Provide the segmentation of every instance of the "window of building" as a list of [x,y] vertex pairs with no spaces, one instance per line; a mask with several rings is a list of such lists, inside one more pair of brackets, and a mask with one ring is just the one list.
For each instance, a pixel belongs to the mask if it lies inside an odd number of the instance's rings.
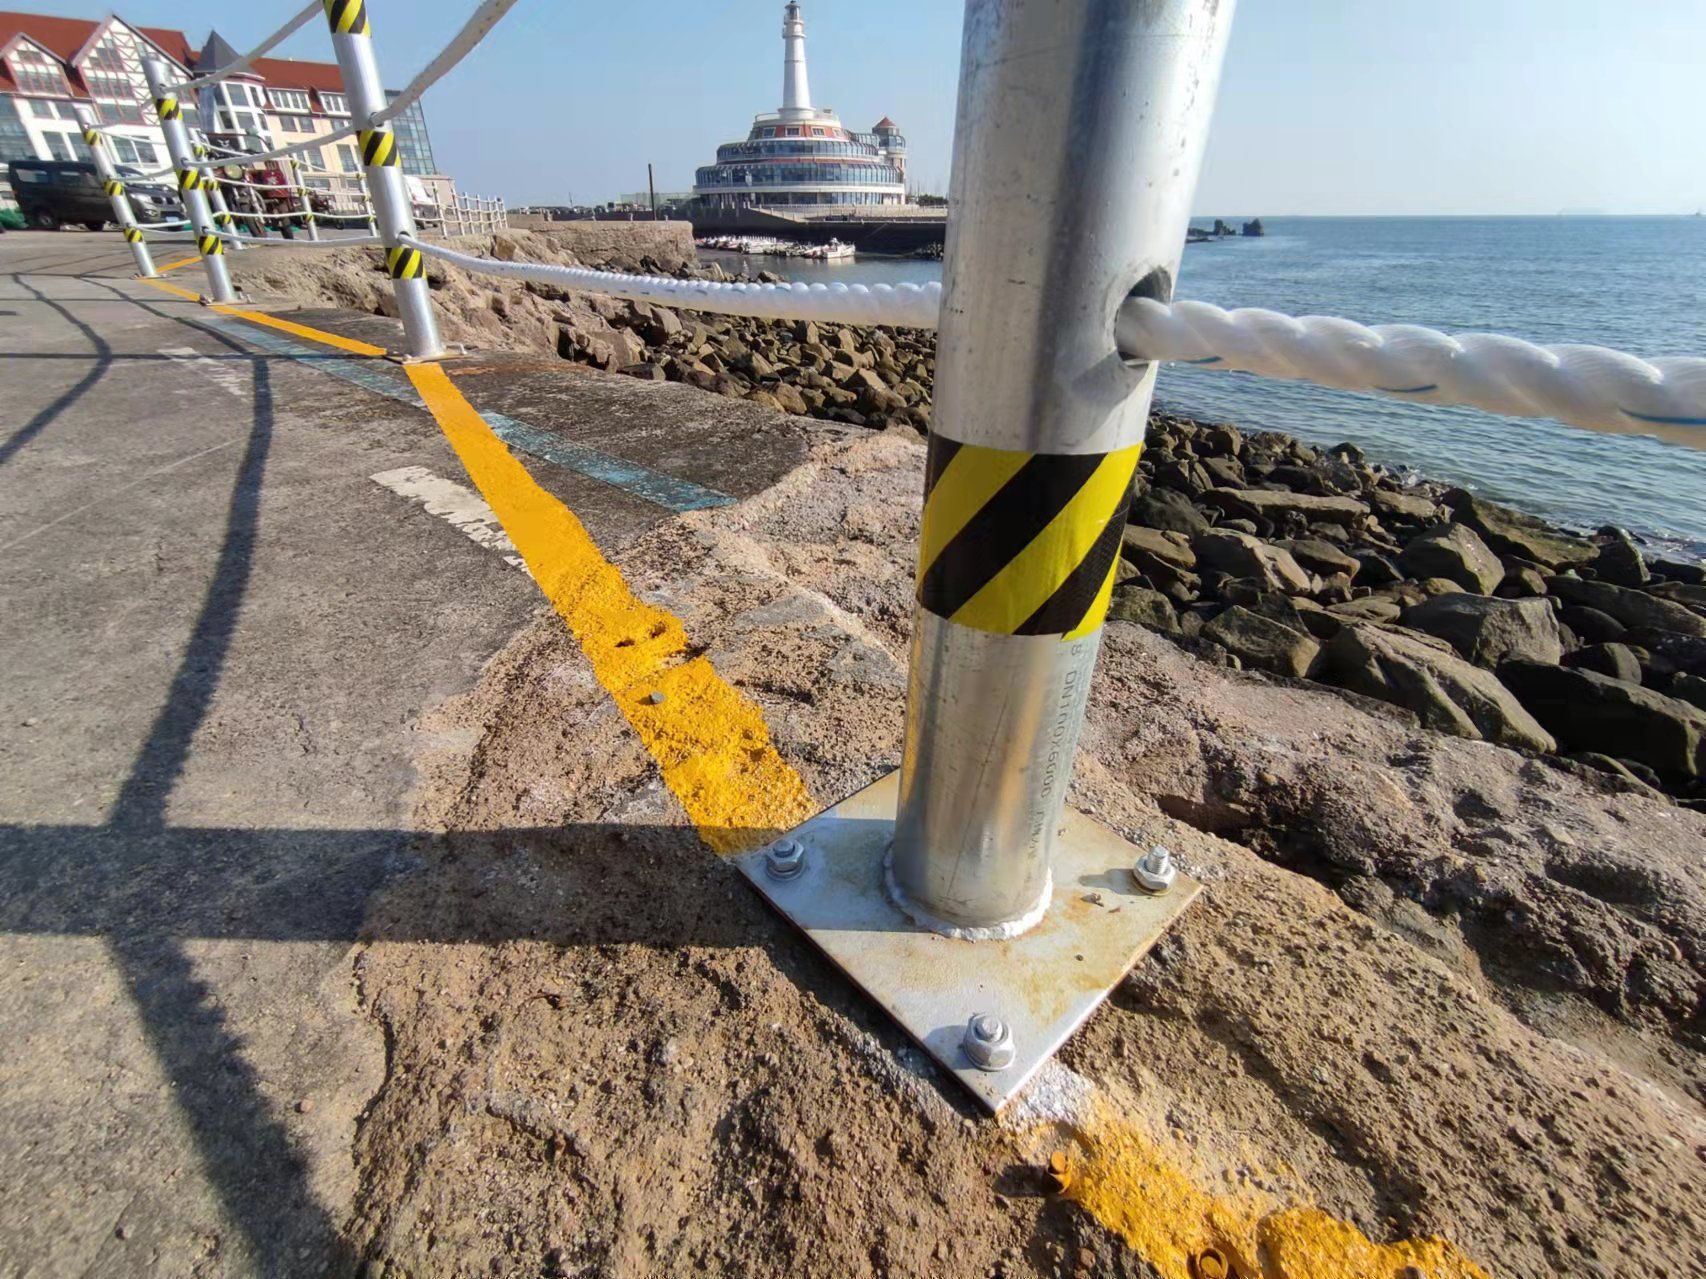
[[69,90],[60,66],[39,50],[23,44],[12,55],[12,74],[19,93],[64,95]]
[[135,99],[138,95],[135,86],[130,78],[121,71],[85,69],[84,78],[92,97],[107,99]]
[[11,95],[0,94],[0,166],[12,161],[36,158],[27,130],[20,117]]
[[113,40],[109,38],[97,45],[81,62],[86,75],[90,69],[104,70],[122,73],[126,70],[122,53]]
[[322,92],[318,95],[323,109],[329,114],[348,115],[348,109],[346,95]]
[[813,127],[811,131],[813,137],[826,137],[824,129],[817,127]]
[[124,101],[101,101],[94,104],[98,118],[104,123],[142,125],[145,121],[142,104],[132,100]]
[[119,135],[109,135],[107,139],[118,162],[151,169],[160,166],[161,160],[155,147],[148,142]]
[[314,132],[312,117],[305,115],[281,114],[277,117],[280,130],[284,132],[304,134],[310,134]]
[[424,115],[420,103],[416,102],[392,120],[391,125],[395,134],[401,165],[405,173],[419,176],[434,174],[437,170]]
[[272,89],[268,91],[272,107],[278,111],[305,114],[311,109],[306,91],[279,89]]
[[344,173],[355,173],[359,171],[355,146],[348,144],[340,144],[337,148],[341,168]]

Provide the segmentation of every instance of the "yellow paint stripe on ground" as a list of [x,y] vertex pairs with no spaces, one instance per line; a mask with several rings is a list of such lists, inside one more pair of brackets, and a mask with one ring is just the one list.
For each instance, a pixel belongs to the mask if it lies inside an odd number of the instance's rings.
[[180,269],[198,263],[201,259],[199,255],[185,258],[163,265],[155,267],[158,272],[163,273]]
[[[316,329],[271,315],[223,304],[214,304],[210,309],[219,314],[228,315],[341,349],[347,352],[373,357],[381,357],[387,354],[384,348],[369,343]],[[142,280],[146,284],[191,301],[199,301],[200,294],[160,280]]]
[[918,571],[919,583],[942,551],[965,526],[1033,456],[1025,452],[989,449],[976,446],[962,446],[943,471],[927,501],[922,523]]
[[955,613],[951,620],[960,625],[1003,634],[1012,634],[1048,601],[1078,566],[1082,564],[1120,506],[1123,493],[1130,484],[1140,445],[1106,454],[1087,481],[1039,535]]
[[1487,1279],[1491,1277],[1451,1243],[1437,1237],[1379,1245],[1354,1226],[1312,1206],[1283,1207],[1254,1194],[1218,1195],[1205,1190],[1176,1157],[1136,1125],[1117,1114],[1106,1101],[1097,1098],[1077,1129],[1079,1149],[1069,1164],[1068,1196],[1119,1235],[1165,1279],[1198,1279],[1192,1260],[1211,1245],[1225,1255],[1240,1279],[1401,1279],[1418,1272],[1430,1279]]
[[452,444],[474,484],[497,515],[540,587],[574,634],[598,678],[655,759],[666,782],[707,844],[720,853],[745,852],[813,814],[817,809],[802,779],[774,750],[760,708],[727,684],[703,656],[683,661],[688,639],[678,618],[637,598],[573,513],[540,487],[436,364],[407,365],[407,374]]

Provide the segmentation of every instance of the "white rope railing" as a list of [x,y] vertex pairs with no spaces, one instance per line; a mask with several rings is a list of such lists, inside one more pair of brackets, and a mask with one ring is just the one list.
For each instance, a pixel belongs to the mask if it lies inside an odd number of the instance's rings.
[[[1514,417],[1544,417],[1595,429],[1627,429],[1640,425],[1706,426],[1706,358],[1672,357],[1647,360],[1601,347],[1581,345],[1542,346],[1506,336],[1472,334],[1455,336],[1411,325],[1368,326],[1329,317],[1294,318],[1263,310],[1228,311],[1203,303],[1131,299],[1120,308],[1114,328],[1120,352],[1133,361],[1181,362],[1429,403],[1464,405]],[[416,239],[411,242],[425,255],[468,270],[697,310],[753,317],[933,329],[938,325],[941,284],[887,286],[726,283],[628,275],[580,268],[482,258]]]
[[170,86],[175,93],[181,94],[217,84],[248,69],[256,59],[264,56],[322,11],[322,0],[313,0],[282,27],[253,49],[233,62],[215,71]]
[[1632,424],[1706,426],[1706,359],[1691,357],[1643,359],[1606,348],[1587,345],[1539,345],[1508,336],[1478,334],[1452,335],[1413,325],[1366,326],[1344,319],[1316,316],[1296,318],[1263,309],[1230,310],[1191,300],[1166,305],[1147,299],[1134,299],[1121,308],[1116,324],[1116,342],[1127,358],[1178,362],[1429,403],[1467,405],[1510,416],[1550,418],[1588,428],[1629,428]]
[[[298,155],[353,136],[362,130],[385,123],[405,111],[470,53],[518,0],[484,0],[469,20],[440,55],[431,62],[383,109],[374,113],[368,120],[352,121],[349,125],[302,142],[262,152],[245,154],[247,160],[278,159]],[[217,157],[195,161],[199,166],[206,167],[222,163]]]
[[[383,237],[377,235],[328,237],[317,240],[288,240],[281,238],[249,236],[231,232],[216,232],[220,239],[230,242],[269,247],[316,248],[341,248],[383,245]],[[199,236],[176,233],[163,234],[145,231],[145,237],[152,243],[195,245],[199,243]]]
[[771,319],[797,319],[855,324],[934,328],[940,305],[941,285],[741,284],[629,275],[588,269],[480,258],[415,238],[408,241],[426,256],[478,272],[691,309]]

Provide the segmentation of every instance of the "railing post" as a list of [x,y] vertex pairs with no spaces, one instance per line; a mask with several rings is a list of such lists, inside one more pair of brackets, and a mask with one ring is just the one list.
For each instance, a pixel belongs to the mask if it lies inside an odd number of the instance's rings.
[[[211,176],[206,168],[198,169],[211,203],[213,224],[221,231],[230,234],[236,234],[234,218],[224,197],[222,187],[218,179]],[[202,141],[197,140],[194,145],[195,156],[199,159],[212,159],[211,148]],[[242,251],[247,247],[239,241],[230,241],[233,251]]]
[[1154,385],[1155,367],[1123,362],[1114,344],[1114,313],[1131,292],[1171,299],[1234,5],[1222,0],[971,0],[966,10],[926,498],[923,515],[898,819],[890,870],[891,891],[916,919],[941,928],[1010,936],[1040,919],[1051,898],[1051,868]]
[[83,132],[83,137],[90,149],[99,175],[111,203],[115,222],[122,228],[124,236],[132,251],[139,276],[143,278],[155,278],[157,274],[142,231],[138,227],[116,167],[108,151],[104,137],[98,129],[95,115],[91,108],[80,106],[76,108],[76,117]]
[[286,157],[294,192],[300,199],[304,212],[307,231],[311,241],[318,241],[320,237],[310,195],[303,183],[297,160],[293,157]]
[[181,105],[170,86],[166,64],[158,58],[146,58],[143,64],[167,146],[173,162],[186,213],[195,231],[209,286],[209,296],[215,303],[230,303],[238,300],[230,279],[224,255],[225,241],[221,239],[212,218],[200,171],[195,164],[188,132],[182,117]]
[[336,56],[353,120],[364,124],[358,135],[366,182],[386,250],[386,260],[405,333],[408,357],[429,360],[445,354],[432,309],[423,255],[407,242],[416,232],[395,133],[386,125],[373,126],[372,117],[386,107],[386,99],[373,48],[371,25],[363,0],[324,0]]

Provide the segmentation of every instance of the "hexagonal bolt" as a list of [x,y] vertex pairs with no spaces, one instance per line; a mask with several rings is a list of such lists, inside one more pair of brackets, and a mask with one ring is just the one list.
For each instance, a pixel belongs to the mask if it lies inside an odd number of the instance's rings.
[[1132,867],[1131,874],[1136,885],[1144,892],[1155,895],[1166,893],[1173,887],[1178,873],[1170,851],[1163,846],[1157,845]]
[[773,843],[766,851],[766,871],[773,879],[784,880],[795,878],[803,870],[805,849],[797,840],[784,838]]
[[969,1018],[963,1041],[964,1051],[974,1066],[983,1071],[994,1072],[1005,1069],[1013,1063],[1016,1052],[1010,1028],[1002,1019],[991,1013],[979,1013]]

